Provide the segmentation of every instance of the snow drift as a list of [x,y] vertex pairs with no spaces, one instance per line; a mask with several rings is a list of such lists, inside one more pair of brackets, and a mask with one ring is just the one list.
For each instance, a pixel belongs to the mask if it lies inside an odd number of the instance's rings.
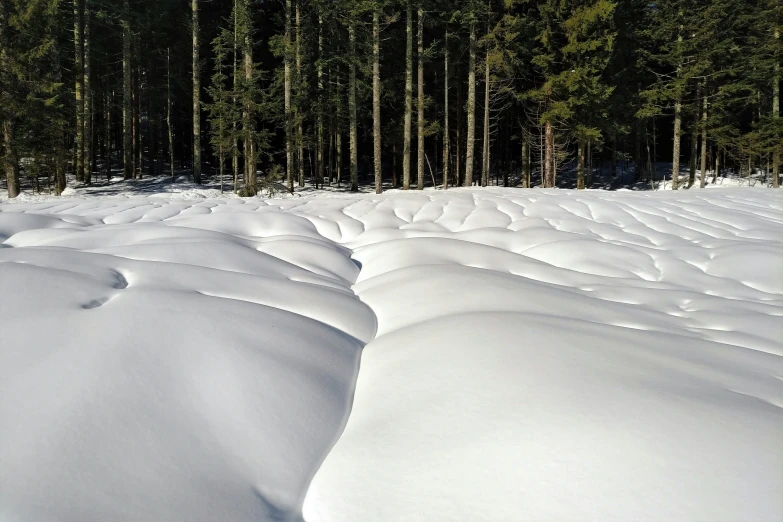
[[79,199],[0,206],[0,456],[0,520],[273,520],[342,521],[487,520],[780,520],[783,515],[783,363],[783,197],[774,192],[737,190],[648,194],[486,189],[276,200]]

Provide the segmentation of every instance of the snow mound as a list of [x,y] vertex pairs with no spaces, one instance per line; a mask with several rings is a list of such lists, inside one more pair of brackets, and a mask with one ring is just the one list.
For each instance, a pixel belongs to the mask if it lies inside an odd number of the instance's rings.
[[0,520],[298,520],[317,521],[546,520],[780,520],[783,516],[783,359],[783,197],[774,191],[589,192],[464,189],[418,193],[247,200],[167,197],[82,198],[0,205]]

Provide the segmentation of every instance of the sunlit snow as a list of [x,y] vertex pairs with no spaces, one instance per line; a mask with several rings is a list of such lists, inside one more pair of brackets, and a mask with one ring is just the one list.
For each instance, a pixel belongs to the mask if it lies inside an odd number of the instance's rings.
[[213,521],[283,520],[330,521],[781,521],[783,512],[783,196],[778,191],[737,189],[669,192],[581,192],[505,189],[460,190],[280,199],[83,198],[0,204],[0,520],[168,520]]

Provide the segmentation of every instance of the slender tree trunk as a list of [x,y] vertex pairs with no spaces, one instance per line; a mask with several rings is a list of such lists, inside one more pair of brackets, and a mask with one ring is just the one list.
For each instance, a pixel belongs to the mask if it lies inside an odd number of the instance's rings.
[[701,143],[700,188],[705,188],[706,184],[707,168],[707,140],[708,96],[705,88],[702,105],[703,108],[701,122],[702,126],[701,133]]
[[544,165],[544,182],[543,186],[546,188],[552,188],[555,186],[554,157],[554,135],[552,123],[548,121],[545,124]]
[[81,183],[84,179],[84,131],[85,133],[84,96],[83,86],[84,80],[84,65],[83,12],[84,8],[83,4],[83,0],[73,0],[74,16],[74,42],[75,60],[74,64],[75,88],[76,120],[76,162],[74,166],[75,170],[76,180]]
[[[774,66],[772,93],[772,115],[776,122],[780,117],[780,56],[776,50],[776,58]],[[773,188],[779,188],[780,182],[781,149],[782,147],[783,137],[778,136],[778,142],[773,153]],[[775,40],[780,40],[780,27],[776,26],[774,33]]]
[[476,34],[475,23],[471,23],[470,30],[468,75],[467,123],[467,137],[465,166],[464,187],[472,186],[473,176],[475,130],[475,70],[476,48]]
[[349,133],[350,172],[351,192],[358,192],[358,149],[357,126],[356,87],[356,48],[355,21],[351,20],[349,27],[349,122],[350,126]]
[[698,82],[697,87],[696,102],[695,106],[696,110],[694,119],[690,145],[691,145],[689,169],[689,175],[688,188],[691,188],[695,182],[695,178],[697,162],[699,129],[698,129],[701,117],[700,112],[702,100],[702,84]]
[[7,118],[3,123],[5,158],[5,171],[9,198],[15,198],[20,194],[19,171],[19,167],[14,138],[14,122],[11,118]]
[[449,166],[450,160],[450,140],[449,117],[449,60],[448,37],[448,32],[444,37],[444,118],[443,141],[443,165],[442,186],[444,190],[448,189]]
[[198,10],[199,12],[198,0],[192,0],[192,73],[193,95],[193,181],[197,184],[201,184],[201,147],[200,124],[200,72],[199,49],[199,25]]
[[528,131],[527,125],[523,125],[521,133],[521,184],[523,188],[530,188],[531,184],[530,159],[529,132]]
[[[454,187],[460,187],[460,176],[462,165],[462,144],[461,146],[462,130],[463,107],[462,100],[462,81],[457,81],[457,113],[456,138],[455,158],[454,181]],[[459,67],[457,67],[457,72],[460,72]]]
[[291,95],[291,85],[292,81],[291,74],[290,52],[291,42],[291,0],[285,0],[285,11],[284,56],[284,100],[285,122],[286,165],[286,179],[289,192],[293,194],[293,167],[293,131],[292,118]]
[[373,145],[375,188],[376,194],[380,194],[382,190],[381,137],[381,111],[380,88],[380,44],[379,9],[373,10],[373,120]]
[[406,12],[406,61],[405,94],[404,132],[403,149],[403,190],[410,190],[411,145],[412,105],[412,65],[413,61],[412,54],[412,20],[413,16],[412,9],[409,2]]
[[298,185],[303,188],[304,185],[303,120],[303,111],[301,106],[302,92],[304,81],[301,65],[301,50],[302,46],[301,31],[301,17],[300,8],[301,0],[295,0],[295,20],[296,54],[295,58],[296,62],[297,102],[296,106],[297,126],[297,134],[296,138],[298,150],[297,156],[298,158]]
[[135,80],[133,88],[133,99],[134,105],[133,109],[134,123],[134,170],[135,174],[140,180],[142,177],[142,140],[141,117],[141,94],[142,74],[139,47],[137,42],[136,47],[137,54],[136,59],[136,71]]
[[317,123],[317,179],[316,186],[319,182],[322,188],[324,183],[324,134],[323,111],[324,98],[323,93],[324,89],[323,74],[323,67],[322,63],[324,58],[323,39],[323,17],[319,12],[318,21],[319,28],[318,45],[319,52],[317,66],[318,92]]
[[104,136],[105,144],[105,163],[104,167],[108,183],[111,179],[112,138],[111,127],[112,108],[113,100],[113,92],[109,92],[107,88],[105,95],[105,138]]
[[342,136],[339,127],[336,134],[336,172],[336,176],[337,186],[340,187],[341,183],[341,177],[343,161],[342,160]]
[[170,53],[170,48],[167,48],[167,118],[166,116],[168,135],[168,142],[170,165],[170,173],[172,180],[175,179],[174,145],[172,122],[172,107],[171,84]]
[[123,178],[127,180],[133,178],[133,163],[132,118],[131,43],[130,11],[128,0],[124,0],[123,9],[123,94]]
[[84,177],[84,181],[87,185],[91,185],[91,180],[93,149],[93,106],[91,86],[91,63],[90,11],[89,6],[90,0],[84,0],[83,29],[84,42],[83,47],[83,93],[84,97],[83,118],[84,123],[83,150],[84,156],[83,161]]
[[[239,28],[238,23],[239,5],[238,0],[234,0],[234,13],[233,50],[232,58],[233,76],[233,103],[236,107],[238,99],[236,94],[239,88],[238,61],[238,51],[239,47],[238,42]],[[239,151],[238,128],[238,123],[235,118],[232,123],[233,131],[232,156],[233,180],[233,192],[238,194],[239,170]]]
[[[254,135],[254,126],[251,113],[251,105],[250,94],[246,93],[244,112],[244,145],[245,167],[246,173],[245,180],[245,191],[247,196],[255,196],[257,191],[256,166]],[[245,21],[246,27],[244,31],[244,67],[245,79],[249,89],[253,81],[253,66],[251,26],[251,22],[249,4],[249,0],[243,0],[245,3]]]
[[485,63],[485,88],[484,111],[484,116],[482,170],[482,178],[481,185],[485,188],[488,184],[490,163],[489,165],[490,143],[490,113],[489,109],[490,97],[490,78],[489,55],[489,51],[487,51]]
[[679,186],[680,152],[681,140],[681,124],[682,118],[681,111],[682,107],[680,99],[677,99],[675,103],[674,120],[673,142],[672,177],[672,190],[678,190]]
[[577,189],[585,189],[585,177],[584,173],[585,167],[585,143],[584,139],[579,138],[578,141],[578,154],[577,177]]
[[417,115],[418,127],[417,136],[418,140],[417,149],[417,189],[421,191],[424,187],[424,162],[425,158],[424,141],[425,126],[424,109],[424,104],[425,100],[424,93],[424,58],[423,35],[424,26],[423,21],[424,14],[420,3],[418,11],[418,24],[417,39],[418,47],[417,51],[418,65],[418,92]]
[[715,151],[715,169],[713,173],[712,183],[715,184],[718,176],[720,175],[721,161],[721,151],[718,146]]

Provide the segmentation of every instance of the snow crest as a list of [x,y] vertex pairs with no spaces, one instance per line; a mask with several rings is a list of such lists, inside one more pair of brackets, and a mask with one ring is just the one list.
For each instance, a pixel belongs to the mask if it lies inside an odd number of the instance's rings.
[[276,200],[81,199],[0,205],[0,332],[0,517],[15,520],[259,520],[355,521],[506,520],[780,520],[783,515],[783,378],[783,198],[775,192],[737,190],[667,193],[622,193],[484,189]]

